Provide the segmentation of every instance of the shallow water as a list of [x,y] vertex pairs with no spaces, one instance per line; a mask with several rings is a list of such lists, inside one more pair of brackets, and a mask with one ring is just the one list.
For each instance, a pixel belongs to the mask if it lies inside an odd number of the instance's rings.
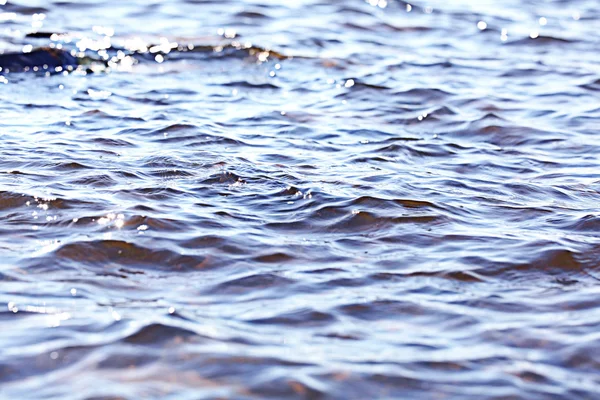
[[[166,53],[161,63],[139,54],[136,62],[93,73],[4,73],[0,78],[0,264],[0,397],[80,399],[144,398],[477,399],[595,399],[600,397],[600,172],[598,132],[600,121],[600,14],[595,1],[432,1],[425,3],[342,1],[199,1],[10,1],[0,7],[0,49],[7,52],[52,44],[74,49],[79,40],[123,47],[134,43],[216,46],[215,51]],[[286,58],[220,47],[232,40],[278,51]],[[25,37],[34,30],[73,34],[71,43]]]

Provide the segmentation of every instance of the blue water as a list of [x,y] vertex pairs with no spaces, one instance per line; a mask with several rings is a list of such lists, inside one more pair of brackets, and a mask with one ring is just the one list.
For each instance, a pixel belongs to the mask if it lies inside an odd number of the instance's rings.
[[[600,397],[600,145],[600,16],[597,1],[440,1],[419,2],[339,0],[333,1],[53,1],[0,1],[0,52],[29,52],[41,46],[74,53],[83,66],[71,71],[40,68],[21,73],[0,71],[0,393],[5,399],[282,399],[596,399]],[[60,33],[52,38],[26,36],[33,32]]]

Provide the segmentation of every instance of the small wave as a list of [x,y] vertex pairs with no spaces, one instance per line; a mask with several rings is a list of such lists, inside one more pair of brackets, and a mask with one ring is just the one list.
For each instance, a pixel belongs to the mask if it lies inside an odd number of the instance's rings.
[[161,271],[176,271],[183,272],[196,270],[204,267],[205,256],[187,255],[165,249],[148,248],[125,241],[113,240],[98,240],[94,241],[71,243],[62,245],[54,252],[54,256],[60,260],[86,265],[92,267],[101,267],[113,262],[116,267],[124,266]]

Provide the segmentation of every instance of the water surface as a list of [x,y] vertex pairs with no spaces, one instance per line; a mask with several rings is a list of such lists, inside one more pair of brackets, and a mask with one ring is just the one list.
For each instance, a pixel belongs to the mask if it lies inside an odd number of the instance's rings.
[[[5,1],[0,0],[0,49],[6,53],[44,46],[82,50],[80,56],[102,59],[95,49],[109,46],[107,58],[120,49],[158,45],[211,50],[136,54],[107,69],[97,62],[72,73],[45,70],[0,74],[0,319],[0,394],[2,398],[111,399],[291,398],[306,399],[595,399],[600,397],[600,172],[598,130],[600,123],[600,17],[596,1],[441,1],[420,2],[339,0],[271,1]],[[25,37],[32,31],[70,33],[55,40]]]

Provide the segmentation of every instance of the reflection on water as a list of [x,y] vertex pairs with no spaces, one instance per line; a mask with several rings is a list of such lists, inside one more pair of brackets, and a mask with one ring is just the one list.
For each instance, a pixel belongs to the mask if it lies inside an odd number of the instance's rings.
[[194,398],[461,398],[594,399],[599,397],[600,253],[600,180],[597,133],[600,120],[600,44],[598,3],[591,1],[396,1],[225,1],[173,0],[161,2],[37,1],[0,1],[0,49],[30,54],[42,46],[74,56],[80,68],[31,67],[27,73],[0,71],[0,299],[3,328],[0,333],[0,393],[7,398]]

